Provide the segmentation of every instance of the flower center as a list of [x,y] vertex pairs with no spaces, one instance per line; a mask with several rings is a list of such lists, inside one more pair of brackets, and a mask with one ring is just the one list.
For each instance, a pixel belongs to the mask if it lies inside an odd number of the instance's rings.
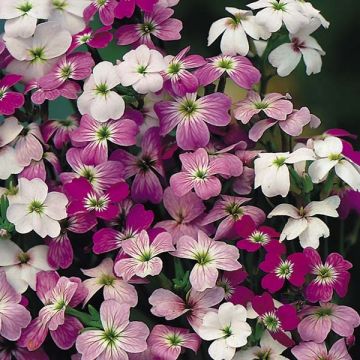
[[139,169],[143,172],[147,172],[150,168],[156,164],[156,160],[152,159],[149,156],[145,156],[143,157],[137,161],[137,165]]
[[110,91],[110,90],[107,84],[105,83],[101,83],[96,86],[95,91],[96,95],[106,96]]
[[198,109],[196,102],[190,99],[186,99],[180,106],[180,111],[184,116],[189,117],[195,113]]
[[280,167],[284,165],[286,160],[286,158],[284,157],[277,157],[273,160],[273,164],[278,167]]
[[114,346],[116,341],[119,337],[119,334],[113,329],[107,329],[103,334],[103,340],[109,344],[107,345]]
[[204,169],[200,168],[196,170],[193,174],[194,181],[195,180],[200,180],[202,181],[206,179],[207,177],[207,169]]
[[329,160],[334,161],[338,161],[342,159],[342,154],[337,154],[333,153],[329,155],[328,158]]
[[226,327],[222,329],[222,331],[224,335],[225,338],[227,338],[231,336],[233,334],[230,326],[226,326]]
[[273,3],[272,1],[272,6],[274,10],[281,11],[286,11],[286,4],[280,2],[274,1]]
[[227,57],[224,57],[218,61],[216,65],[220,68],[226,70],[230,70],[234,69],[234,62],[231,58]]
[[269,104],[265,102],[256,102],[252,104],[254,105],[256,109],[263,110],[268,108],[269,106]]
[[91,33],[84,34],[78,38],[78,42],[81,44],[87,43],[92,37],[92,33],[90,32]]
[[199,252],[195,254],[194,255],[195,259],[198,263],[200,265],[205,265],[211,262],[211,258],[208,252],[208,251],[204,252]]
[[332,309],[330,308],[322,308],[318,309],[315,313],[315,315],[319,318],[325,317],[327,316],[331,316],[332,314]]
[[140,28],[143,34],[143,35],[147,35],[151,33],[155,30],[155,25],[153,23],[149,22],[144,22],[146,23],[141,24]]
[[33,7],[31,3],[27,1],[26,1],[19,6],[16,8],[20,11],[23,12],[23,15],[27,15],[27,14],[32,8]]
[[265,350],[261,350],[257,352],[256,353],[256,360],[271,360],[272,351],[271,349],[267,349]]
[[62,79],[66,80],[71,76],[73,72],[73,68],[71,64],[65,64],[60,70],[60,74],[59,74]]
[[225,209],[226,212],[233,217],[234,220],[238,220],[243,214],[243,211],[241,205],[237,203],[233,202],[234,203],[229,204]]
[[250,235],[249,240],[254,243],[259,243],[263,245],[265,245],[270,242],[270,239],[268,235],[259,231],[255,231]]
[[221,287],[224,289],[225,295],[225,300],[229,300],[233,294],[234,292],[234,288],[230,282],[227,278],[222,278],[221,280],[217,282],[217,286]]
[[182,64],[179,62],[173,62],[169,64],[168,68],[167,73],[171,75],[175,75],[179,74],[179,73],[182,68]]
[[98,7],[100,7],[104,6],[107,2],[107,0],[97,0],[96,3]]
[[42,214],[45,208],[44,204],[41,202],[37,200],[33,200],[30,204],[28,208],[28,212],[31,213],[36,212],[38,214]]
[[30,63],[42,62],[46,61],[45,54],[45,47],[40,47],[42,48],[38,48],[30,49],[29,52],[31,57],[32,57],[30,61],[32,62]]
[[277,332],[281,327],[281,323],[279,319],[274,312],[268,312],[263,315],[262,318],[263,323],[267,329],[271,332]]
[[66,303],[64,299],[61,299],[57,301],[54,305],[55,310],[59,310],[58,311],[63,309],[66,305]]
[[70,118],[72,117],[67,117],[69,118],[58,120],[57,119],[57,124],[64,128],[68,130],[69,129],[75,129],[76,127],[76,125],[73,119]]
[[140,257],[139,260],[143,262],[147,262],[151,260],[153,257],[152,253],[150,249],[147,249],[142,252]]
[[291,261],[287,260],[283,261],[283,259],[280,264],[275,270],[275,274],[280,278],[285,279],[289,279],[291,276],[293,272],[293,269],[294,265]]
[[17,254],[17,257],[21,264],[25,264],[30,260],[30,256],[25,252],[24,252]]
[[99,282],[102,285],[109,286],[113,285],[114,281],[115,281],[115,277],[107,274],[103,274],[100,279]]
[[9,89],[5,86],[4,86],[0,88],[0,100],[2,100],[6,95],[7,89]]
[[68,5],[68,4],[67,0],[53,0],[52,3],[54,7],[58,10],[64,10]]
[[178,334],[174,333],[168,334],[165,338],[168,342],[170,346],[181,346],[182,342],[183,344],[183,340]]
[[110,200],[107,194],[103,195],[98,198],[97,197],[94,193],[89,193],[85,199],[85,208],[89,211],[96,210],[94,211],[99,211],[99,212],[107,210]]
[[80,175],[85,178],[91,183],[93,183],[96,177],[96,174],[93,167],[86,167],[81,171]]
[[300,49],[305,48],[305,43],[303,42],[299,39],[295,37],[292,40],[292,49],[296,52],[300,52]]
[[111,136],[111,132],[108,126],[104,125],[97,130],[96,135],[98,139],[99,142],[108,140]]
[[322,285],[335,283],[334,282],[336,281],[338,275],[336,271],[331,265],[327,264],[323,265],[317,265],[314,269],[313,273],[316,275],[315,282]]
[[137,68],[137,73],[141,74],[142,75],[146,75],[147,73],[147,66],[141,65]]

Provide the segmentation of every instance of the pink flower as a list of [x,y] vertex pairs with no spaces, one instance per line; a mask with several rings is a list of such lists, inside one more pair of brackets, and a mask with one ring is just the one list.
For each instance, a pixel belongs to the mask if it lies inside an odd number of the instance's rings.
[[256,122],[249,132],[249,137],[251,141],[257,142],[263,135],[266,130],[277,124],[278,124],[281,130],[290,135],[294,137],[301,135],[304,126],[308,125],[312,120],[312,116],[308,108],[303,107],[299,110],[295,110],[284,120],[265,119]]
[[128,119],[112,120],[105,122],[98,122],[88,115],[84,115],[81,119],[80,126],[70,134],[70,137],[77,142],[87,143],[84,150],[85,154],[90,154],[96,164],[104,162],[108,159],[108,142],[110,142],[122,146],[130,146],[135,144],[136,140],[135,138],[138,131],[138,127],[134,121]]
[[180,355],[183,348],[187,348],[192,350],[196,353],[200,347],[201,341],[198,335],[192,333],[187,329],[182,328],[178,328],[162,325],[156,325],[152,330],[150,335],[148,339],[148,344],[151,352],[153,356],[157,357],[164,360],[176,360]]
[[125,303],[132,307],[136,306],[138,299],[137,293],[134,286],[115,276],[113,270],[114,261],[109,258],[105,258],[97,267],[90,269],[82,269],[83,274],[91,278],[84,281],[83,284],[88,291],[87,296],[84,301],[84,306],[102,287],[104,290],[103,292],[105,300],[113,299],[122,304]]
[[244,239],[238,241],[236,245],[239,249],[245,250],[248,252],[254,252],[258,250],[262,247],[268,252],[271,253],[283,254],[286,249],[284,245],[278,241],[280,234],[272,228],[267,226],[263,226],[257,227],[255,223],[251,217],[245,214],[241,220],[235,223],[235,231],[238,236]]
[[122,250],[130,257],[121,259],[115,264],[114,269],[115,273],[126,281],[130,280],[134,275],[144,278],[149,275],[152,276],[159,275],[163,266],[163,262],[157,255],[165,252],[174,251],[175,249],[172,244],[172,239],[170,234],[165,232],[159,233],[151,243],[149,237],[145,230],[142,230],[136,238],[123,241],[122,244]]
[[23,328],[27,327],[31,320],[31,316],[29,312],[23,305],[19,304],[21,300],[21,295],[16,292],[8,283],[6,277],[5,272],[1,271],[0,272],[0,335],[5,338],[9,340],[14,341],[19,339]]
[[320,344],[313,342],[303,342],[296,346],[291,350],[292,354],[296,357],[297,360],[312,360],[316,359],[337,360],[350,360],[352,359],[347,350],[346,345],[344,339],[340,339],[332,345],[331,349],[328,351],[324,342]]
[[296,309],[291,305],[282,305],[277,309],[274,304],[274,300],[269,293],[264,293],[263,295],[253,297],[252,304],[254,311],[259,315],[259,319],[274,339],[281,343],[283,346],[289,347],[294,345],[294,341],[283,332],[285,331],[295,330],[299,322],[299,320],[296,314]]
[[[127,45],[132,44],[136,47],[141,44],[145,44],[150,48],[155,48],[151,35],[163,41],[178,40],[181,38],[180,32],[182,29],[182,22],[179,20],[170,18],[174,13],[173,9],[157,6],[150,12],[145,12],[143,22],[139,24],[133,24],[120,26],[115,35],[116,36],[118,45]],[[122,6],[120,2],[118,7],[115,11],[115,15],[118,16],[118,9]]]
[[124,165],[125,171],[124,177],[127,179],[135,175],[131,189],[131,197],[136,202],[144,202],[149,201],[153,203],[158,203],[161,201],[163,194],[163,190],[159,178],[165,176],[161,160],[161,141],[159,135],[158,128],[152,127],[146,131],[141,142],[141,152],[136,156],[128,152],[121,150],[115,150],[111,155],[110,159],[119,161]]
[[245,57],[241,56],[220,55],[209,59],[208,60],[209,62],[201,68],[196,71],[195,74],[199,80],[200,85],[205,86],[210,84],[221,77],[225,73],[239,86],[245,89],[251,89],[253,85],[259,82],[261,75],[258,69],[253,66],[250,60]]
[[262,288],[274,293],[281,289],[285,285],[285,280],[288,280],[293,286],[300,287],[304,284],[306,275],[308,274],[309,270],[308,260],[303,253],[293,253],[284,260],[279,254],[269,253],[266,256],[264,261],[259,264],[259,268],[267,274],[262,278],[261,283]]
[[184,150],[194,150],[200,147],[204,147],[209,143],[210,137],[210,133],[207,124],[218,126],[225,126],[229,124],[230,120],[229,111],[231,104],[230,98],[221,93],[216,93],[204,96],[198,99],[196,93],[187,94],[183,97],[175,98],[175,101],[161,101],[156,104],[154,108],[160,120],[160,135],[164,136],[171,132],[177,126],[176,136],[176,140],[179,147]]
[[112,41],[113,37],[112,33],[110,31],[112,27],[110,26],[105,26],[98,29],[94,30],[90,28],[87,28],[77,34],[73,36],[71,45],[68,51],[71,52],[73,51],[82,45],[85,44],[92,48],[98,49],[99,48],[106,48],[111,41]]
[[128,359],[127,353],[140,353],[146,350],[147,346],[146,340],[149,334],[149,329],[144,323],[136,321],[129,322],[130,310],[128,304],[120,304],[114,300],[105,300],[100,307],[100,316],[103,329],[93,330],[86,330],[77,337],[76,344],[77,351],[82,355],[81,360],[109,359]]
[[124,182],[120,182],[111,186],[107,191],[100,194],[96,193],[90,183],[85,178],[79,178],[71,181],[71,182],[64,185],[64,189],[68,196],[70,201],[68,208],[68,214],[73,215],[77,213],[89,213],[96,217],[107,220],[113,220],[118,214],[119,210],[116,204],[128,196],[129,190],[127,184]]
[[183,167],[183,171],[173,174],[170,179],[170,186],[176,196],[182,197],[190,192],[194,188],[196,195],[203,200],[207,200],[212,197],[219,195],[221,191],[221,181],[214,175],[221,174],[228,175],[228,170],[221,159],[210,159],[205,149],[201,148],[192,153],[184,153],[179,156]]
[[[98,12],[100,20],[104,25],[108,26],[112,25],[114,21],[114,11],[118,4],[117,0],[91,0],[91,3],[85,9],[83,14],[84,16],[84,20],[88,23],[93,17]],[[127,3],[127,1],[124,2]]]
[[191,271],[189,280],[195,291],[204,291],[205,289],[214,287],[216,283],[219,274],[218,269],[232,271],[240,269],[242,265],[238,262],[239,252],[235,246],[229,245],[223,242],[217,241],[210,238],[203,232],[199,231],[196,239],[186,235],[182,236],[177,242],[176,247],[176,251],[172,254],[177,257],[194,260],[197,262]]
[[83,327],[79,320],[72,316],[66,315],[65,312],[67,306],[75,307],[85,298],[87,291],[82,285],[80,278],[71,278],[61,277],[55,272],[41,272],[37,274],[37,282],[36,291],[39,298],[45,306],[41,309],[37,318],[33,319],[29,326],[23,332],[19,342],[20,345],[25,347],[31,351],[37,350],[45,340],[49,330],[54,343],[61,349],[65,350],[71,348],[74,344],[79,332]]
[[303,341],[313,341],[317,343],[321,343],[325,341],[331,330],[342,337],[349,337],[353,335],[354,329],[360,325],[360,318],[358,313],[353,309],[347,306],[338,305],[331,303],[320,303],[320,306],[308,306],[303,309],[300,315],[303,318],[298,326],[298,331]]
[[146,210],[142,204],[137,204],[131,208],[125,219],[125,225],[121,231],[119,231],[113,228],[103,228],[99,230],[94,234],[93,239],[94,244],[93,249],[94,253],[97,254],[105,253],[111,251],[121,248],[122,242],[126,240],[133,239],[135,240],[137,235],[139,234],[141,230],[147,230],[153,222],[154,214],[151,210]]
[[190,49],[188,46],[175,56],[170,55],[165,57],[165,61],[167,62],[167,69],[163,73],[165,81],[164,88],[176,96],[184,96],[188,93],[192,93],[196,92],[199,86],[199,82],[197,77],[188,70],[189,69],[196,68],[204,65],[206,62],[202,56],[196,55],[190,55],[186,56]]
[[16,92],[12,91],[10,88],[20,81],[21,76],[17,75],[11,75],[11,74],[3,77],[0,81],[0,115],[10,115],[14,114],[15,110],[22,107],[24,103],[24,98],[23,94]]
[[160,288],[155,290],[149,298],[149,303],[153,306],[150,310],[153,315],[160,317],[165,317],[167,321],[173,320],[185,314],[188,321],[195,331],[201,326],[202,320],[205,314],[211,311],[216,311],[211,307],[220,303],[224,297],[224,290],[219,287],[214,287],[201,292],[191,289],[186,296],[186,301],[185,301],[177,295],[168,290]]
[[350,279],[350,275],[348,271],[353,266],[350,262],[346,260],[338,253],[331,253],[326,259],[325,263],[323,263],[318,253],[315,249],[309,247],[303,250],[303,254],[307,257],[310,264],[310,273],[316,277],[307,285],[305,292],[307,300],[313,303],[319,301],[326,302],[331,301],[334,290],[341,298],[346,295]]
[[115,14],[117,18],[121,19],[125,17],[130,18],[133,14],[135,10],[135,6],[137,5],[140,9],[147,12],[151,12],[152,11],[154,6],[158,1],[159,0],[119,0],[119,2],[116,9],[115,10]]
[[250,198],[221,195],[221,199],[216,201],[209,213],[202,222],[202,225],[214,223],[215,221],[222,220],[217,227],[214,239],[217,240],[226,237],[231,237],[235,235],[234,229],[234,225],[239,222],[241,224],[245,216],[250,216],[256,225],[264,222],[265,218],[265,213],[260,209],[256,207],[247,205],[241,205],[251,200]]
[[163,228],[172,235],[175,244],[181,236],[186,235],[193,237],[195,237],[199,228],[203,228],[200,223],[202,217],[200,216],[204,213],[205,207],[200,198],[194,193],[190,192],[185,195],[180,197],[175,195],[174,191],[169,187],[164,191],[163,202],[164,206],[172,218],[174,220],[163,220],[157,223],[155,227]]
[[254,115],[259,114],[262,110],[269,117],[276,120],[285,120],[287,116],[293,111],[293,106],[286,96],[276,93],[267,94],[262,101],[259,94],[251,90],[248,94],[246,99],[239,102],[234,112],[235,118],[239,120],[244,124],[248,123]]

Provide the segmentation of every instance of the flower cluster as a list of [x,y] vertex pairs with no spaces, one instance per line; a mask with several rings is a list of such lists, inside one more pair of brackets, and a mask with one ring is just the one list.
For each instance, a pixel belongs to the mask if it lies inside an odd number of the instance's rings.
[[[208,46],[221,37],[219,55],[209,58],[191,52],[190,45],[175,54],[166,54],[164,42],[181,38],[182,22],[173,17],[178,0],[0,0],[0,17],[5,24],[0,43],[0,117],[0,359],[44,360],[57,358],[77,360],[173,360],[180,359],[249,360],[254,359],[349,360],[354,330],[360,323],[357,311],[339,303],[347,294],[352,264],[344,258],[351,245],[344,222],[354,209],[359,215],[360,157],[353,144],[356,137],[342,129],[334,129],[306,138],[303,129],[320,127],[320,120],[306,107],[295,108],[290,95],[266,91],[270,77],[289,75],[303,58],[308,75],[320,72],[324,51],[311,34],[318,28],[330,25],[310,3],[300,0],[260,0],[247,5],[247,9],[225,8],[230,15],[214,22],[209,29]],[[242,98],[235,98],[229,90],[227,83],[242,89]],[[53,108],[61,106],[65,116],[54,118]]]

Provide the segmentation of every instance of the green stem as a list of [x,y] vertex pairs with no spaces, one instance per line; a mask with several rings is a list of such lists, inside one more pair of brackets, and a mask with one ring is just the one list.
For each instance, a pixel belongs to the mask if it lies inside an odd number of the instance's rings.
[[172,288],[172,281],[168,278],[167,277],[164,273],[161,273],[158,275],[160,283],[163,288],[171,290]]
[[340,254],[345,257],[345,224],[344,220],[341,220],[340,223],[340,247],[339,245]]
[[66,307],[65,313],[68,315],[76,317],[79,320],[86,326],[100,328],[102,328],[102,326],[100,322],[95,320],[94,319],[92,316],[87,313],[80,311],[70,307]]
[[219,82],[217,88],[217,92],[219,92],[224,93],[224,92],[226,85],[227,74],[225,73],[220,77]]

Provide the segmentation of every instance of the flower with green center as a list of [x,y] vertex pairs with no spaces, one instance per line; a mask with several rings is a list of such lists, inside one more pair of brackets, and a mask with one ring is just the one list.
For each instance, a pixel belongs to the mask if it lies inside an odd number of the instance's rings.
[[231,57],[223,57],[217,61],[216,66],[222,69],[229,70],[233,70],[235,66],[235,64]]
[[279,278],[288,279],[290,278],[293,271],[294,264],[290,261],[288,260],[284,260],[286,261],[281,261],[280,265],[275,269],[275,273]]
[[337,274],[334,268],[329,264],[324,264],[326,265],[321,265],[317,266],[314,270],[314,274],[316,275],[315,282],[316,283],[323,285],[327,285],[335,283],[337,279]]
[[28,212],[31,213],[35,212],[40,215],[44,212],[45,206],[43,203],[37,200],[33,200],[29,205]]
[[156,25],[154,23],[150,22],[146,22],[142,24],[141,24],[140,28],[143,35],[143,36],[147,36],[154,32],[156,29]]
[[64,10],[69,4],[67,0],[52,0],[52,5],[58,10]]
[[104,125],[97,130],[96,134],[99,142],[106,141],[111,138],[111,130],[108,126]]
[[200,110],[200,109],[197,103],[193,100],[189,98],[185,98],[183,102],[179,104],[179,110],[186,118],[190,119],[193,114],[197,114],[195,113]]
[[281,0],[280,1],[280,2],[275,1],[271,3],[274,10],[281,11],[286,11],[286,3],[281,2]]
[[237,220],[242,217],[243,213],[244,213],[240,204],[235,202],[231,202],[225,209],[228,214],[235,220]]
[[84,207],[89,211],[103,212],[107,210],[110,202],[110,199],[108,194],[100,195],[100,196],[94,193],[89,193],[84,200]]
[[22,15],[27,15],[27,14],[33,7],[33,5],[28,1],[26,1],[22,3],[16,8],[24,14]]
[[105,96],[110,92],[110,90],[107,85],[106,83],[101,83],[97,85],[96,86],[94,90],[96,95]]
[[29,50],[30,55],[31,59],[31,63],[44,62],[46,62],[45,48],[44,47],[40,47],[38,48],[34,48]]
[[167,70],[167,74],[169,74],[171,76],[178,75],[181,71],[183,69],[183,65],[179,62],[171,62],[168,66]]
[[275,312],[270,312],[263,314],[261,317],[262,322],[266,328],[268,330],[271,332],[276,332],[280,330],[281,328],[281,323],[279,319],[276,315]]
[[254,243],[257,244],[265,245],[269,243],[271,239],[269,237],[267,234],[260,231],[255,231],[250,235],[249,240]]

